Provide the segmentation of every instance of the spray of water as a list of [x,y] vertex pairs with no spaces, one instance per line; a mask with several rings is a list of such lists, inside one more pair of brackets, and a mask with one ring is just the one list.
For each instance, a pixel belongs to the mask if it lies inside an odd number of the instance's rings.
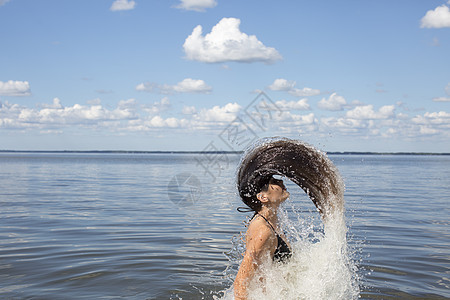
[[[261,176],[282,175],[303,189],[315,205],[320,213],[320,219],[314,216],[306,219],[304,215],[294,209],[289,212],[284,208],[279,212],[280,223],[291,243],[293,255],[286,263],[268,261],[259,266],[258,273],[249,287],[249,299],[355,299],[359,297],[359,286],[356,268],[347,244],[347,228],[344,215],[344,185],[337,169],[325,154],[311,146],[298,141],[280,138],[262,140],[246,151],[237,174],[237,184],[241,198],[248,196],[254,188],[254,183]],[[233,249],[227,254],[233,267],[228,268],[225,273],[227,278],[234,278],[244,250],[243,236],[233,238]],[[224,292],[223,300],[233,299],[232,287]]]

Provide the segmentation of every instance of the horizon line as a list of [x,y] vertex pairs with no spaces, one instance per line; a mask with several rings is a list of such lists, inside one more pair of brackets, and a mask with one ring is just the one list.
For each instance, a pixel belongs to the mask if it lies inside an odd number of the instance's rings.
[[[205,154],[242,154],[246,151],[214,151],[182,150],[0,150],[0,153],[83,153],[87,154],[91,153],[118,154]],[[322,151],[328,155],[450,155],[450,153],[444,152],[404,152],[406,151],[398,152],[388,152],[384,151],[380,152],[376,151]]]

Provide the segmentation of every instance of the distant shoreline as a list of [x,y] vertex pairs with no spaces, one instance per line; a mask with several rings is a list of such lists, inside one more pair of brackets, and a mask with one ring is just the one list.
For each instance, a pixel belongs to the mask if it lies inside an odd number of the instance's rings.
[[[243,154],[243,151],[145,151],[123,150],[0,150],[0,153],[34,153],[53,154],[51,153],[60,154],[69,153],[78,154]],[[417,152],[369,152],[349,151],[341,152],[331,151],[329,152],[324,152],[328,155],[412,155],[435,156],[450,156],[450,153]]]

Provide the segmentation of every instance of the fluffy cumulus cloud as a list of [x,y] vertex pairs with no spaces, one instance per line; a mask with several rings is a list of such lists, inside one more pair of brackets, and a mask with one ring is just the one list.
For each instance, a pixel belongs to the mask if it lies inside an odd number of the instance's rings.
[[158,85],[154,83],[146,82],[145,83],[141,83],[137,85],[135,89],[138,91],[153,92],[157,90],[158,89]]
[[166,96],[159,100],[150,105],[141,104],[135,99],[130,99],[119,101],[115,108],[108,108],[102,105],[100,100],[90,101],[89,105],[76,104],[65,107],[58,98],[53,99],[52,104],[41,104],[32,108],[7,102],[0,102],[0,129],[17,130],[36,130],[49,133],[57,131],[62,132],[67,128],[83,128],[91,130],[104,130],[112,132],[141,131],[149,131],[162,128],[186,130],[193,129],[201,129],[205,130],[222,126],[234,120],[242,108],[238,103],[228,103],[222,106],[215,106],[208,108],[197,108],[193,106],[184,107],[181,116],[185,117],[164,116],[167,114],[172,115],[170,101]]
[[319,126],[318,120],[312,112],[307,114],[300,114],[294,113],[289,110],[276,113],[269,114],[263,117],[265,118],[264,124],[267,130],[271,131],[276,132],[277,135],[281,134],[285,135],[296,134],[309,134],[313,132],[317,133]]
[[307,99],[301,99],[297,101],[292,101],[280,100],[275,102],[276,107],[282,110],[310,110],[310,106]]
[[155,102],[149,107],[145,107],[142,109],[152,115],[156,114],[159,114],[169,109],[171,105],[170,106],[170,101],[168,97],[164,97],[159,101]]
[[[336,116],[331,115],[331,116],[322,117],[320,121],[320,131],[324,133],[328,132],[339,133],[345,136],[351,136],[365,138],[370,136],[383,137],[392,137],[401,134],[400,131],[403,125],[405,129],[409,127],[405,125],[409,122],[410,117],[395,113],[395,105],[389,105],[383,106],[378,109],[374,109],[373,105],[358,105],[344,114]],[[328,101],[327,105],[335,104],[337,108],[350,107],[343,104],[343,101],[336,100],[338,96],[335,96],[329,98],[336,101]]]
[[320,90],[305,87],[301,89],[295,87],[297,82],[293,81],[289,81],[285,79],[281,78],[277,79],[275,79],[273,83],[267,87],[270,88],[268,89],[275,91],[283,91],[287,92],[292,95],[298,97],[305,97],[314,96],[320,94]]
[[223,106],[215,106],[209,109],[201,109],[196,117],[197,120],[204,122],[230,122],[234,120],[241,109],[240,105],[236,103],[229,103]]
[[211,108],[206,108],[198,109],[193,106],[184,107],[182,111],[186,118],[178,118],[172,117],[164,118],[161,114],[142,116],[138,119],[129,121],[127,125],[123,130],[132,131],[148,131],[160,128],[187,130],[207,130],[221,126],[231,122],[235,119],[242,107],[236,103],[229,103],[223,106],[215,106]]
[[254,130],[262,130],[256,122],[264,118],[264,131],[286,135],[292,134],[311,135],[318,137],[331,135],[358,138],[391,138],[407,140],[421,139],[428,140],[444,140],[450,138],[450,113],[445,111],[428,112],[418,115],[409,115],[410,111],[396,112],[401,104],[380,106],[357,104],[345,105],[336,93],[325,100],[327,107],[343,108],[343,110],[329,110],[326,115],[318,117],[311,111],[304,113],[298,112],[311,109],[306,98],[294,101],[279,100],[272,103],[273,109],[264,109],[268,106],[255,104],[259,108],[257,116],[249,114],[248,108],[244,111],[242,106],[234,101],[221,105],[203,107],[193,105],[181,107],[178,111],[172,106],[168,97],[164,97],[150,104],[143,104],[134,99],[126,99],[118,102],[115,107],[104,106],[99,98],[92,100],[85,104],[64,105],[58,97],[49,102],[28,107],[8,102],[0,102],[0,130],[33,131],[49,134],[60,133],[68,130],[79,130],[99,131],[123,134],[130,132],[155,132],[164,133],[168,130],[174,130],[181,134],[187,130],[204,131],[221,130],[236,120],[243,120]]
[[212,91],[212,87],[208,85],[203,80],[197,79],[186,78],[180,82],[175,85],[169,85],[165,84],[161,85],[160,84],[145,82],[147,83],[142,83],[136,86],[136,91],[154,92],[158,92],[163,94],[182,93],[209,93]]
[[432,112],[434,113],[427,112],[423,115],[422,116],[418,115],[411,120],[416,124],[428,124],[445,125],[450,126],[450,113],[443,111],[439,111],[441,112]]
[[360,120],[351,119],[342,117],[325,117],[321,119],[321,125],[323,129],[324,127],[324,131],[334,132],[338,132],[346,134],[351,133],[356,133],[358,132],[366,126],[364,126],[362,121]]
[[373,105],[365,105],[361,106],[358,106],[351,110],[346,113],[346,116],[351,119],[372,119],[370,120],[379,119],[386,119],[390,118],[394,116],[395,107],[396,106],[392,105],[383,106],[377,111],[374,110]]
[[206,11],[207,8],[212,8],[216,6],[218,1],[214,0],[181,0],[179,4],[174,7],[181,9],[202,12]]
[[411,120],[414,125],[416,135],[419,134],[426,136],[442,134],[445,138],[450,138],[450,113],[443,111],[438,112],[427,112],[423,115],[417,115]]
[[433,10],[429,10],[421,20],[421,28],[439,28],[450,27],[450,8],[446,5],[443,5],[439,6]]
[[280,79],[275,79],[273,83],[267,87],[271,90],[276,91],[290,91],[294,89],[296,84],[296,82],[294,81],[289,81],[285,79],[279,78]]
[[186,79],[185,79],[173,86],[164,86],[163,89],[180,93],[208,93],[212,91],[212,88],[209,86],[202,80],[188,78]]
[[314,96],[320,94],[320,92],[319,90],[306,87],[301,89],[296,88],[288,93],[290,93],[292,95],[299,97],[303,97]]
[[[310,113],[305,115],[298,114],[294,114],[290,112],[282,112],[284,113],[274,115],[274,121],[278,123],[277,125],[284,127],[291,126],[291,127],[308,125],[312,125],[316,123],[317,123],[317,119],[315,117],[314,113]],[[295,129],[299,129],[297,128],[292,128]]]
[[26,129],[29,128],[49,128],[78,125],[83,126],[92,126],[98,125],[102,122],[133,119],[137,117],[134,100],[121,101],[116,108],[112,110],[104,108],[100,105],[85,105],[75,104],[71,106],[64,107],[58,98],[55,98],[52,105],[43,105],[39,108],[30,108],[8,103],[9,102],[1,103],[0,110],[0,128]]
[[404,113],[396,113],[395,105],[386,105],[376,109],[371,105],[359,105],[342,115],[322,117],[319,122],[319,132],[323,134],[331,132],[345,136],[364,138],[392,138],[409,141],[416,140],[429,140],[432,138],[439,140],[450,138],[450,113],[444,111],[436,112],[426,112],[422,115],[411,116]]
[[134,9],[136,4],[135,1],[131,0],[115,0],[112,4],[110,8],[111,11],[119,11],[130,10]]
[[282,58],[276,49],[266,46],[253,35],[248,35],[240,31],[240,20],[235,18],[224,18],[212,28],[211,32],[203,36],[202,28],[201,24],[195,27],[191,35],[187,37],[183,46],[187,59],[192,60],[209,63],[216,63],[233,61],[234,62],[247,62],[245,63],[257,62],[272,63]]
[[169,118],[163,119],[162,117],[158,116],[154,116],[147,122],[143,123],[145,124],[149,127],[158,127],[156,128],[166,127],[175,128],[179,126],[179,121],[175,118]]
[[318,106],[320,109],[332,111],[339,111],[343,110],[347,103],[344,97],[337,95],[337,93],[334,93],[330,95],[328,99],[323,98],[323,99],[318,102]]
[[26,81],[16,81],[10,80],[6,82],[4,82],[0,81],[0,95],[5,96],[27,96],[31,95],[30,87],[28,82]]

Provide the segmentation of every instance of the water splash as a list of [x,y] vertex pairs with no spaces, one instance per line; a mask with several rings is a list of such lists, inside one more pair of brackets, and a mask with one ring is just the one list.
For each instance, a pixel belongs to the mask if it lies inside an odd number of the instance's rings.
[[[259,276],[251,283],[249,291],[249,299],[264,299],[268,300],[289,299],[358,299],[360,291],[356,265],[353,259],[354,253],[347,245],[347,228],[345,220],[341,214],[330,215],[326,224],[319,223],[317,218],[309,218],[292,226],[292,220],[288,220],[282,215],[280,221],[281,226],[288,229],[286,233],[294,253],[287,263],[275,263],[269,261],[259,267]],[[241,235],[236,235],[232,241],[234,246],[227,255],[230,260],[230,266],[224,274],[228,282],[236,277],[238,267],[244,251],[244,243]],[[224,297],[214,299],[233,300],[233,290],[232,286],[224,292]],[[265,278],[262,282],[258,278]]]
[[[273,138],[260,141],[247,151],[242,160],[237,175],[237,183],[240,195],[246,197],[254,188],[252,181],[257,180],[258,176],[279,175],[284,176],[302,188],[319,210],[322,222],[315,216],[304,219],[304,215],[294,209],[290,213],[284,208],[279,212],[280,223],[291,243],[293,254],[287,263],[276,263],[268,261],[259,266],[258,274],[249,285],[249,299],[358,299],[360,291],[356,267],[347,243],[347,228],[344,215],[344,185],[337,169],[325,154],[311,146],[301,142],[282,138]],[[225,279],[234,278],[244,250],[243,234],[233,239],[233,247],[227,255],[232,266],[225,271]],[[224,292],[223,300],[233,299],[233,291],[232,287]]]

